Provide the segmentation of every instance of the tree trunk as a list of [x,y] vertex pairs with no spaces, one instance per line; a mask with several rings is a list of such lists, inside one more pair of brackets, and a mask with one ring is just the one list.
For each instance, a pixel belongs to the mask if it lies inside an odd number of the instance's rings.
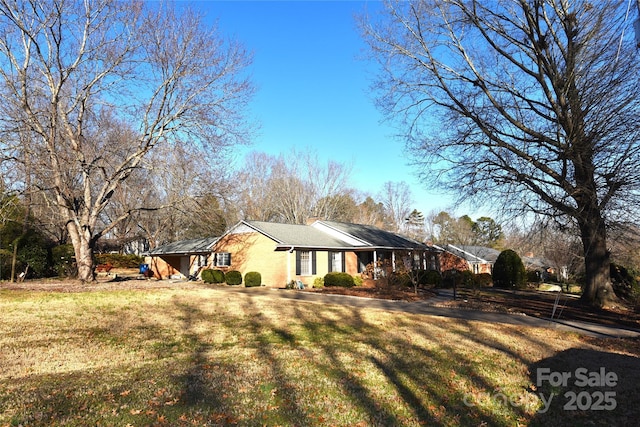
[[10,282],[13,283],[15,282],[15,274],[17,262],[17,258],[18,246],[20,242],[21,238],[19,238],[14,241],[13,253],[12,257],[11,270]]
[[70,222],[67,227],[74,249],[78,274],[78,278],[81,282],[86,283],[91,282],[95,280],[93,256],[94,247],[94,241],[88,227],[79,227],[75,222]]
[[606,230],[603,219],[597,214],[593,214],[579,222],[584,252],[586,281],[582,296],[582,300],[589,305],[596,307],[602,307],[609,302],[614,301],[616,297],[611,284],[610,273],[610,256],[606,242]]

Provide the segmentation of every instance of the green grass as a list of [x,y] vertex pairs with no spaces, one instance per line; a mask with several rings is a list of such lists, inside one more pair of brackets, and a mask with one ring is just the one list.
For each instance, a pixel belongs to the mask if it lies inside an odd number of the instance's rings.
[[596,424],[613,425],[636,415],[638,392],[628,384],[637,384],[637,344],[623,341],[594,341],[549,329],[533,329],[391,312],[288,301],[263,294],[204,289],[65,293],[0,291],[0,426],[225,425],[298,425],[311,426],[384,425],[505,426],[533,424],[558,425],[560,416],[569,425],[592,421],[589,411],[567,413],[559,404],[545,414],[537,414],[542,405],[535,382],[535,367],[553,366],[558,369],[586,362],[591,356],[624,378],[618,387],[618,410],[597,413]]

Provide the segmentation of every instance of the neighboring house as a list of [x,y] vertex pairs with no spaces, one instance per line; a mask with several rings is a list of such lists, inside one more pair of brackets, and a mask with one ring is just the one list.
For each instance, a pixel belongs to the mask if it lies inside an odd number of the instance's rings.
[[[467,269],[476,274],[483,273],[492,273],[494,264],[501,252],[492,248],[479,246],[453,245],[443,245],[439,247],[444,251],[440,257],[440,264],[441,271],[451,270],[452,269],[463,270]],[[549,261],[538,257],[534,257],[532,253],[529,253],[525,256],[520,257],[527,271],[537,271],[543,280],[550,274],[554,274],[555,270],[550,267]]]
[[454,269],[459,270],[469,270],[475,274],[486,273],[492,273],[494,263],[501,252],[495,249],[481,246],[454,245],[446,244],[438,247],[444,251],[440,257],[440,265],[441,271],[445,271]]
[[[556,269],[552,266],[550,261],[544,258],[540,257],[535,257],[533,253],[530,252],[523,256],[521,258],[526,270],[531,271],[537,272],[538,276],[541,281],[545,281],[551,276],[556,275]],[[567,273],[567,267],[563,266],[564,267],[560,267],[560,273],[558,279],[562,279],[566,280],[568,278]]]
[[210,258],[212,251],[212,247],[218,238],[202,238],[175,242],[160,246],[150,251],[146,258],[146,262],[154,273],[154,277],[164,279],[177,277],[182,278],[188,278],[191,276],[197,276],[202,269],[210,263]]
[[144,238],[140,237],[136,237],[124,243],[122,250],[122,254],[132,254],[140,256],[141,255],[149,252],[150,245],[148,240]]
[[411,239],[371,226],[330,221],[316,221],[310,225],[299,225],[254,221],[241,221],[213,243],[210,250],[208,267],[225,271],[234,270],[240,271],[243,275],[250,271],[255,271],[261,273],[263,285],[281,288],[293,280],[299,280],[311,286],[316,277],[322,277],[329,272],[345,272],[352,275],[365,274],[384,274],[384,270],[376,267],[386,265],[392,268],[399,261],[413,258],[415,264],[423,268],[437,268],[437,258],[438,250]]

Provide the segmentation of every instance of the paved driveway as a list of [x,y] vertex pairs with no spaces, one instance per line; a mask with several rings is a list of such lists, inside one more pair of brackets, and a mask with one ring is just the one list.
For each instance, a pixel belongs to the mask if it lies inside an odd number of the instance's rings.
[[431,300],[414,302],[397,301],[349,296],[324,294],[302,291],[266,288],[227,288],[235,292],[253,293],[257,295],[273,298],[280,298],[284,300],[308,302],[320,304],[342,305],[354,307],[377,309],[388,311],[398,311],[422,315],[437,316],[494,323],[501,323],[533,327],[543,327],[569,331],[591,336],[608,338],[619,337],[636,338],[640,337],[640,331],[622,327],[613,327],[584,322],[545,319],[521,314],[513,314],[483,311],[471,309],[440,307],[433,305],[444,300],[452,300],[452,293],[441,292],[439,297]]

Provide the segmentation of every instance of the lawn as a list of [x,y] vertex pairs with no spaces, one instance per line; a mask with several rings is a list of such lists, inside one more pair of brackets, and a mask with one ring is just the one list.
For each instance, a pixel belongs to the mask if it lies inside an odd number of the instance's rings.
[[[8,290],[0,291],[0,426],[22,426],[271,425],[325,426],[413,425],[626,425],[640,416],[638,341],[628,340],[599,340],[553,330],[520,327],[280,299],[275,291],[230,291],[226,288],[122,290],[61,293],[57,292]],[[577,382],[575,374],[580,367],[589,376],[614,373],[618,381],[585,385]],[[538,380],[539,372],[569,372],[572,377],[565,385]],[[601,394],[607,398],[596,405]],[[548,410],[545,403],[552,397]]]

